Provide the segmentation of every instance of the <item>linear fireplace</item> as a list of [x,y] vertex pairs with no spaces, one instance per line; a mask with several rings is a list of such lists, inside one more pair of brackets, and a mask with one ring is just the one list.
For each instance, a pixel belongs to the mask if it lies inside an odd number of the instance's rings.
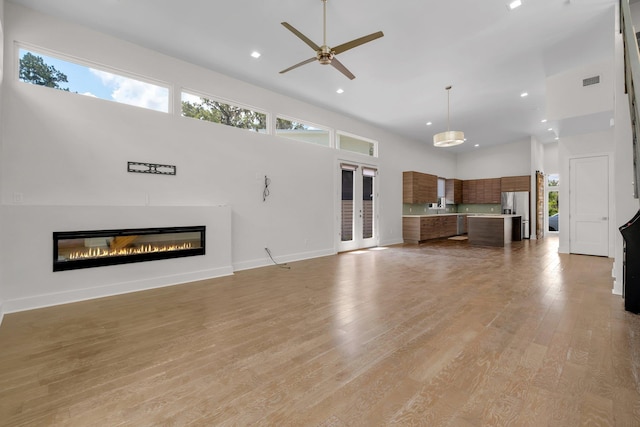
[[53,232],[53,271],[60,271],[139,262],[201,255],[205,255],[205,226],[192,226],[188,227],[174,227],[131,229],[100,230],[65,232]]

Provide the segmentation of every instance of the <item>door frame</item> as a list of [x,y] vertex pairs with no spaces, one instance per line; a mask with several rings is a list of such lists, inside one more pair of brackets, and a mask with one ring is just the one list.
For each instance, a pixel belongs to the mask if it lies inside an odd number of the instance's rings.
[[[334,170],[335,231],[334,233],[335,239],[334,248],[337,253],[344,252],[378,246],[380,241],[379,222],[379,190],[380,186],[379,181],[379,165],[369,162],[364,162],[360,160],[355,160],[347,158],[338,158],[335,163]],[[342,221],[342,183],[341,179],[342,163],[357,165],[358,169],[354,172],[362,178],[362,167],[375,168],[377,172],[374,178],[373,229],[373,237],[360,245],[355,244],[347,248],[344,247],[345,243],[341,241]],[[354,235],[357,230],[354,229]],[[357,192],[357,188],[354,197]]]
[[566,172],[565,185],[561,185],[559,210],[566,213],[559,217],[560,227],[559,235],[560,239],[560,253],[571,253],[571,227],[573,219],[571,217],[572,208],[571,203],[571,192],[574,190],[571,185],[571,176],[570,165],[572,160],[596,157],[606,157],[608,166],[608,226],[608,235],[607,256],[610,257],[615,253],[615,211],[615,207],[614,203],[615,199],[614,172],[614,155],[610,152],[595,152],[576,155],[567,156],[565,168]]

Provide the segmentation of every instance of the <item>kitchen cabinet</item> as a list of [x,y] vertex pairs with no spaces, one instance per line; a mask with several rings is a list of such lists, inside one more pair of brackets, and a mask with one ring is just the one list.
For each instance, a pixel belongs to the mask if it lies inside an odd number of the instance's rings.
[[512,241],[518,241],[522,240],[521,229],[521,216],[517,215],[486,215],[482,216],[469,216],[468,219],[469,224],[468,235],[470,245],[493,246],[502,247],[511,244]]
[[482,179],[464,180],[462,183],[462,203],[469,204],[497,204],[501,203],[501,178],[491,178],[489,179]]
[[525,176],[519,176],[501,177],[501,192],[515,192],[524,191],[529,192],[531,189],[531,178],[530,174]]
[[405,171],[403,174],[403,203],[416,204],[435,203],[438,199],[438,177],[434,175],[412,171]]
[[463,203],[463,184],[462,180],[456,179],[446,179],[445,186],[445,198],[447,204],[458,204]]
[[450,215],[412,216],[403,216],[403,240],[407,243],[419,243],[427,240],[455,236],[457,233],[457,226],[458,214],[452,214]]

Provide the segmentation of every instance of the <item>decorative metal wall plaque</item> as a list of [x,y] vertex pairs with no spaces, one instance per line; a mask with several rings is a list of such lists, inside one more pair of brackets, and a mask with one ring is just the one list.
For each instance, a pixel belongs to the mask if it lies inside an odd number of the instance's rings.
[[128,167],[127,171],[130,172],[151,174],[172,175],[176,175],[176,165],[166,165],[149,163],[137,162],[128,162]]

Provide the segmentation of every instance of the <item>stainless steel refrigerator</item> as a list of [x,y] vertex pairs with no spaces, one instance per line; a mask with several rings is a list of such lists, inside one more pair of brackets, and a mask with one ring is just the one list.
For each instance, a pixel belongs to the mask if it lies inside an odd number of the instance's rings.
[[529,192],[501,192],[501,208],[503,214],[512,214],[521,216],[522,237],[528,239],[530,238],[530,223]]

